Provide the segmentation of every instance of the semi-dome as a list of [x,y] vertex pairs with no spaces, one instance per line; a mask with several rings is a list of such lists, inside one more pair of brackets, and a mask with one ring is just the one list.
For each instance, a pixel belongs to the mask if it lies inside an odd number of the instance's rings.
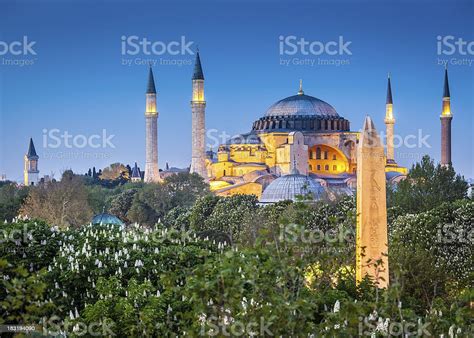
[[314,200],[322,199],[325,193],[324,187],[319,183],[307,176],[296,173],[292,173],[292,174],[279,177],[271,183],[268,186],[263,192],[260,201],[262,203],[274,203],[280,201],[289,200],[296,201],[298,196],[310,197]]
[[93,224],[101,224],[99,225],[106,224],[110,224],[123,226],[124,224],[120,219],[113,215],[106,213],[102,213],[94,216],[91,222]]
[[332,117],[337,117],[339,116],[335,109],[328,103],[317,98],[303,94],[293,95],[279,101],[274,104],[265,112],[264,117],[281,116],[309,116]]

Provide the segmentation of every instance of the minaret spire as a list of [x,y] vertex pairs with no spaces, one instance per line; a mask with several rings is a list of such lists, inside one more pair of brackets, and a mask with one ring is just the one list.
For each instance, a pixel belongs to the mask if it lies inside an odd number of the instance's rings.
[[146,109],[145,113],[146,127],[146,154],[145,173],[144,182],[156,182],[160,181],[158,165],[158,150],[157,119],[159,114],[157,108],[157,102],[156,97],[157,97],[153,72],[150,65],[149,70],[146,97]]
[[204,95],[204,76],[201,63],[199,49],[196,53],[194,72],[192,78],[192,99],[191,103],[192,117],[192,158],[190,170],[191,173],[197,173],[206,180],[208,179],[206,164],[205,131],[206,133],[205,124],[205,111],[206,103]]
[[298,95],[304,95],[303,87],[303,83],[301,78],[300,81]]
[[448,70],[446,65],[445,70],[444,84],[444,88],[443,97],[446,98],[450,98],[449,80],[448,79]]
[[201,63],[199,52],[199,50],[197,50],[196,55],[194,71],[193,75],[192,80],[204,80],[204,76],[202,68]]
[[388,78],[387,93],[386,104],[393,104],[392,92],[391,85],[390,73],[388,73]]
[[386,126],[386,146],[387,160],[387,164],[396,165],[394,151],[394,128],[395,120],[393,114],[393,100],[391,84],[391,77],[389,72],[388,77],[387,87],[386,108],[386,113],[384,122]]
[[39,179],[38,161],[39,157],[36,152],[34,144],[32,138],[30,138],[28,150],[24,157],[24,185],[34,185],[38,183]]
[[446,66],[445,70],[444,83],[442,103],[442,112],[440,117],[441,123],[441,164],[445,166],[452,164],[451,163],[451,123],[453,116],[451,111],[450,98],[450,92],[448,76],[448,70]]

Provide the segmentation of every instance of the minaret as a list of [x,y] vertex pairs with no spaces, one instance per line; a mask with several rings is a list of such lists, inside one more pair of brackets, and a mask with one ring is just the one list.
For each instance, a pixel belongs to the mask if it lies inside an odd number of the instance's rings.
[[141,180],[141,176],[140,171],[137,165],[137,163],[136,161],[132,170],[131,177],[131,181],[134,182],[140,182]]
[[36,152],[34,144],[32,138],[30,138],[29,146],[27,154],[25,154],[24,159],[24,185],[34,185],[38,183],[39,170],[38,169],[38,161],[39,157]]
[[157,127],[157,122],[158,114],[156,100],[156,91],[153,73],[150,66],[149,71],[148,83],[146,95],[146,109],[145,113],[146,127],[146,154],[145,173],[144,182],[156,182],[160,181],[158,166],[158,150]]
[[386,101],[386,113],[384,122],[386,126],[386,142],[387,164],[395,164],[394,149],[394,128],[395,120],[393,116],[393,100],[392,95],[390,73],[388,76],[387,94]]
[[442,112],[440,117],[441,123],[441,165],[447,166],[451,164],[451,122],[453,117],[451,112],[450,99],[450,93],[448,77],[448,71],[446,67],[445,71],[444,86],[443,100],[442,107]]
[[205,112],[206,102],[204,96],[204,77],[200,59],[199,52],[197,50],[194,71],[192,79],[192,99],[191,103],[192,115],[192,158],[190,170],[191,173],[197,173],[206,180],[208,179],[207,170],[205,160],[206,156],[205,151]]
[[383,145],[371,119],[367,116],[359,139],[357,151],[357,199],[356,251],[356,281],[358,285],[365,276],[369,276],[379,288],[385,288],[389,283],[388,248],[388,236],[387,219],[386,198],[385,157]]

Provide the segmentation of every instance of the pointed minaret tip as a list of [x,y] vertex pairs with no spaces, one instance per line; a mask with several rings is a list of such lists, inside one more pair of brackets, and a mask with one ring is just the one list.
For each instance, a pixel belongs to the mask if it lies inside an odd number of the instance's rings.
[[388,78],[387,91],[386,104],[393,104],[393,100],[391,86],[391,80],[390,73],[388,74]]
[[298,95],[304,95],[303,87],[303,83],[302,79],[300,79],[299,88]]
[[445,70],[444,86],[443,97],[445,98],[449,98],[450,96],[449,82],[448,77],[448,70],[446,65]]
[[369,115],[366,115],[364,123],[364,131],[375,131],[375,126],[373,122],[373,121]]
[[28,148],[27,157],[37,157],[37,155],[33,141],[33,140],[30,136],[29,146]]
[[149,67],[149,72],[147,88],[147,94],[156,94],[156,91],[154,78],[152,68],[150,64]]
[[202,69],[199,51],[199,49],[197,49],[196,54],[195,64],[194,71],[193,75],[192,80],[204,80],[203,70]]

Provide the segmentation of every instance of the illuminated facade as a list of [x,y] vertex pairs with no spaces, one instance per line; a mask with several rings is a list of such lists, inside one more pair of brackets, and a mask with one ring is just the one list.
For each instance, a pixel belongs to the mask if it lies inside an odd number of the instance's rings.
[[[297,94],[283,99],[270,106],[263,116],[255,121],[250,132],[233,137],[225,144],[219,146],[216,157],[208,161],[211,190],[220,195],[230,195],[240,193],[253,193],[260,198],[271,182],[281,176],[291,175],[295,169],[301,175],[317,182],[326,190],[326,196],[333,196],[339,194],[350,194],[355,190],[357,165],[356,150],[359,134],[350,130],[350,122],[338,114],[332,106],[323,100],[304,94],[301,81]],[[406,168],[399,167],[392,160],[385,170],[399,173],[391,176],[399,176],[406,173]],[[390,154],[393,158],[393,141]]]

